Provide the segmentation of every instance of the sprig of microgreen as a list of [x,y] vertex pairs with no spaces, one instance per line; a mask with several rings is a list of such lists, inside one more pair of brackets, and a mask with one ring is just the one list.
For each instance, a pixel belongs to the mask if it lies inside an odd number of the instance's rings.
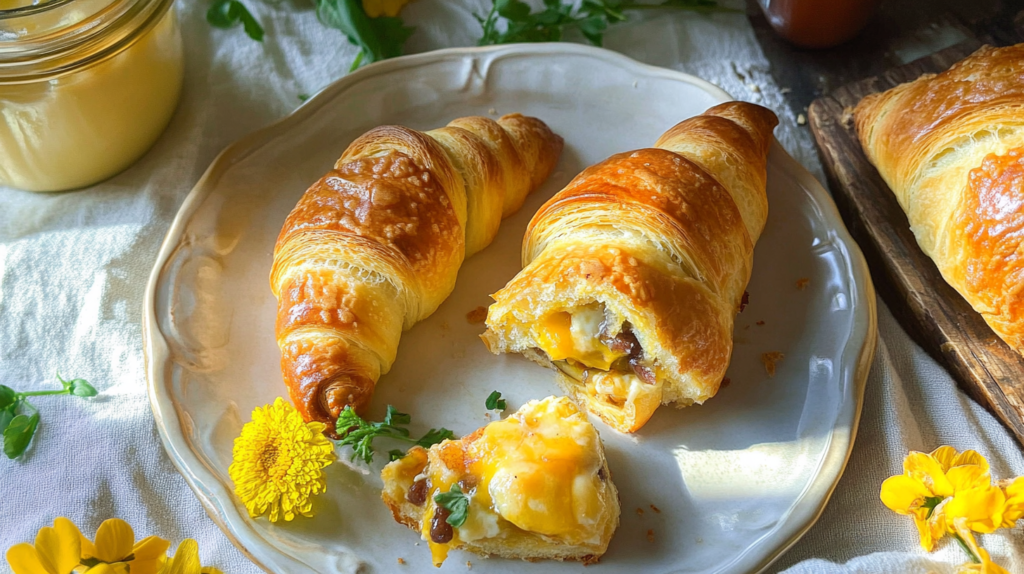
[[[703,13],[724,12],[742,13],[740,10],[719,6],[717,0],[665,0],[658,4],[647,4],[629,0],[583,0],[578,6],[572,0],[544,0],[543,7],[539,12],[533,13],[529,5],[521,0],[495,0],[486,16],[475,15],[484,32],[478,42],[480,46],[521,42],[545,42],[560,41],[567,30],[577,29],[591,44],[602,46],[603,36],[609,25],[628,20],[624,11],[673,8]],[[505,30],[500,32],[498,24],[501,19],[506,22]]]
[[451,485],[450,490],[446,493],[439,493],[434,496],[434,501],[440,506],[448,510],[450,515],[446,518],[446,522],[453,527],[457,528],[462,526],[466,521],[468,517],[469,503],[469,497],[463,493],[458,483]]
[[241,23],[245,32],[251,39],[262,43],[265,31],[250,11],[238,0],[215,0],[205,15],[208,23],[215,27],[223,29],[229,29]]
[[[352,461],[359,457],[368,464],[372,462],[375,452],[372,441],[379,437],[391,438],[427,448],[444,440],[454,438],[454,433],[450,430],[443,428],[429,430],[423,437],[416,439],[410,438],[410,432],[404,425],[411,423],[411,415],[399,412],[393,405],[388,405],[384,420],[380,422],[370,422],[363,419],[347,405],[338,418],[335,429],[341,438],[336,442],[340,446],[351,446],[353,450]],[[403,457],[405,452],[396,449],[389,451],[389,459],[393,461]]]
[[81,397],[92,397],[98,393],[85,379],[64,380],[58,372],[57,377],[63,388],[59,390],[31,391],[19,392],[5,385],[0,385],[0,428],[4,454],[11,460],[23,454],[31,442],[40,421],[39,411],[28,401],[28,397],[56,395],[71,395]]

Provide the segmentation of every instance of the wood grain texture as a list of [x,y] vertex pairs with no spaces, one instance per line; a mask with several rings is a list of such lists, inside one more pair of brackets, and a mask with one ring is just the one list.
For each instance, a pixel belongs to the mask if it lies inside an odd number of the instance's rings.
[[817,142],[835,200],[846,224],[865,253],[878,291],[905,328],[928,352],[947,368],[965,391],[996,415],[1024,445],[1024,358],[1004,343],[960,295],[944,281],[934,263],[919,248],[905,215],[892,192],[865,156],[853,128],[852,109],[863,97],[915,79],[922,74],[943,71],[981,46],[981,41],[973,39],[877,76],[849,84],[812,103],[808,113],[810,126]]

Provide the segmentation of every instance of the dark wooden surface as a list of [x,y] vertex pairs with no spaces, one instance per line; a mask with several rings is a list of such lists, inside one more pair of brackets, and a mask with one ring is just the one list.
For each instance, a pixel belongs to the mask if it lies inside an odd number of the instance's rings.
[[904,326],[928,352],[940,360],[970,395],[995,413],[1024,445],[1024,359],[1001,341],[963,298],[945,282],[933,262],[918,247],[906,217],[891,191],[864,155],[850,120],[850,111],[864,96],[915,79],[924,73],[940,72],[982,46],[981,40],[972,39],[877,76],[851,83],[811,103],[808,114],[809,124],[818,145],[834,198],[846,224],[864,252],[880,294]]

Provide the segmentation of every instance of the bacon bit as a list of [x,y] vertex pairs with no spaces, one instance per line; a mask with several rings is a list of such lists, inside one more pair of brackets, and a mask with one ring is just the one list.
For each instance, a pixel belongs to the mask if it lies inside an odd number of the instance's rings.
[[643,509],[638,507],[636,510],[636,512],[637,514],[642,516],[644,513]]
[[[659,513],[661,512],[659,508],[652,504],[651,503],[650,507],[654,512]],[[728,380],[727,378],[726,380]]]
[[796,283],[796,287],[800,290],[801,290],[805,289],[808,285],[811,279],[807,278],[800,278],[802,279],[798,279]]
[[403,565],[406,563],[404,559],[400,557],[398,559],[397,557],[397,562],[399,565]]
[[749,303],[749,292],[745,291],[744,291],[741,301],[740,305],[739,312],[742,312]]
[[653,529],[649,529],[647,532],[646,537],[648,541],[653,543],[654,541],[654,533]]
[[469,561],[466,562],[467,569],[472,569],[472,563]]
[[765,321],[761,320],[760,320],[755,323],[755,324],[759,326],[763,326],[765,323]]
[[487,307],[479,306],[466,314],[466,320],[471,324],[480,324],[485,322],[487,315]]
[[724,388],[728,386],[731,382],[731,378],[725,377],[722,381],[720,385],[720,388]]
[[783,353],[776,351],[770,351],[761,355],[761,359],[765,367],[765,369],[769,377],[774,377],[776,372],[776,364],[783,359],[785,355]]

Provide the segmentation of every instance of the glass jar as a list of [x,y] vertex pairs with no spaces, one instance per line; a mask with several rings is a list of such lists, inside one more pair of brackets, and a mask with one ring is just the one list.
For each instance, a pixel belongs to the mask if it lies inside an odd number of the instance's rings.
[[35,191],[55,191],[82,188],[110,177],[130,166],[152,146],[167,125],[179,100],[183,78],[183,46],[172,0],[35,0],[0,0],[0,185]]
[[851,39],[867,24],[880,0],[760,0],[760,4],[772,28],[781,36],[796,45],[809,48],[825,48],[835,46]]

